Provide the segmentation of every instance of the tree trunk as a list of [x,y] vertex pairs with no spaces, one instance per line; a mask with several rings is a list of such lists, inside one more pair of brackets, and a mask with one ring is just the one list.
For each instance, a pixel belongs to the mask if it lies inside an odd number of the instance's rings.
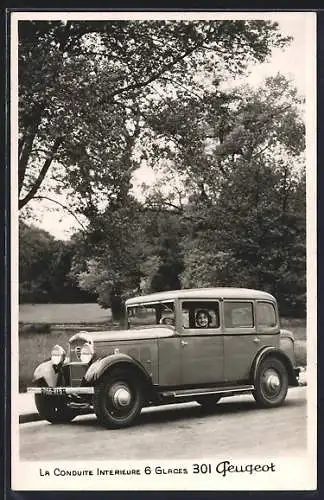
[[124,303],[120,294],[118,291],[113,290],[111,294],[110,300],[112,317],[113,322],[121,323],[124,318],[125,312],[124,307]]

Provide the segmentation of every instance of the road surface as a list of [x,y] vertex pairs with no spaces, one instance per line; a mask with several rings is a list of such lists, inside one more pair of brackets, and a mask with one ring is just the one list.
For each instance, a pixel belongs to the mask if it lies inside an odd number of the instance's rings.
[[191,458],[223,456],[274,456],[278,457],[303,455],[306,449],[306,387],[290,388],[285,404],[275,409],[258,409],[251,395],[224,399],[219,402],[212,413],[207,413],[196,403],[187,403],[148,409],[144,409],[136,426],[118,430],[107,430],[99,426],[94,415],[78,416],[71,424],[53,425],[43,421],[20,425],[20,459],[25,460],[70,460],[157,459]]

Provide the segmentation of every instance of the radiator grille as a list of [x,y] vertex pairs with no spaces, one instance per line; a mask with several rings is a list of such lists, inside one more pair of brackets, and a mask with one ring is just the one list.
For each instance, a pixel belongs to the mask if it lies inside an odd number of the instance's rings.
[[70,385],[73,387],[80,386],[83,378],[86,372],[88,365],[89,364],[81,363],[71,363],[67,366],[69,367],[70,381]]
[[82,346],[85,344],[85,340],[79,339],[70,344],[70,360],[73,362],[80,362],[80,358],[81,350]]

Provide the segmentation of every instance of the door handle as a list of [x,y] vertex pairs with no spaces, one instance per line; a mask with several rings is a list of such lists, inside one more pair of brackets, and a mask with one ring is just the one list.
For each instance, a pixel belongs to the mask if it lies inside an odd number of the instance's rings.
[[188,345],[188,342],[187,342],[183,340],[181,340],[181,345],[184,346]]
[[254,344],[255,343],[259,343],[260,342],[260,338],[256,337],[253,339]]

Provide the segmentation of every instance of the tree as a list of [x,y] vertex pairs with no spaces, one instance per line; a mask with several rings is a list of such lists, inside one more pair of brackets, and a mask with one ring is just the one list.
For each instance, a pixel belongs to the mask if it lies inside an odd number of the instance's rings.
[[[19,22],[19,207],[26,208],[32,199],[47,197],[57,203],[56,192],[66,193],[68,209],[85,215],[89,224],[73,255],[72,277],[85,289],[98,294],[102,304],[113,306],[115,316],[119,317],[123,299],[134,291],[163,289],[198,283],[258,283],[277,288],[283,296],[286,292],[277,279],[275,287],[264,271],[263,260],[274,240],[277,247],[284,236],[286,250],[280,258],[289,283],[293,283],[303,263],[303,211],[299,222],[291,216],[293,208],[298,203],[302,210],[302,183],[292,167],[299,164],[303,145],[304,129],[295,104],[296,94],[281,77],[270,79],[264,88],[253,93],[249,88],[224,92],[220,83],[230,75],[235,76],[245,71],[250,63],[264,61],[274,47],[282,46],[289,41],[279,34],[276,23],[257,21],[146,21],[56,22]],[[183,180],[183,192],[174,194],[162,185],[144,206],[130,196],[133,172],[143,160],[168,170]],[[288,230],[278,236],[272,220]],[[298,259],[293,249],[298,239],[300,249]],[[273,273],[277,270],[273,253],[270,267]],[[303,278],[298,289],[303,294]],[[235,192],[235,203],[229,202]]]
[[202,86],[194,82],[198,73],[208,80],[230,72],[238,74],[244,70],[249,62],[264,61],[274,47],[283,46],[288,40],[279,34],[276,23],[261,21],[180,21],[19,21],[19,208],[25,207],[32,199],[48,197],[55,201],[55,190],[70,194],[70,207],[85,214],[90,219],[112,202],[122,199],[129,190],[132,171],[137,166],[133,153],[140,128],[144,126],[143,113],[156,99],[156,87],[176,95],[187,87],[203,94]]
[[[301,113],[302,102],[287,80],[279,75],[267,80],[264,86],[256,90],[247,87],[229,92],[222,91],[217,88],[200,100],[192,98],[188,99],[185,106],[175,101],[157,109],[148,120],[158,137],[154,150],[155,162],[167,159],[171,171],[182,176],[188,200],[186,204],[181,203],[172,207],[187,223],[186,237],[182,241],[184,268],[181,277],[183,287],[228,285],[263,288],[278,296],[283,311],[288,313],[305,312],[305,189],[303,152],[305,145],[305,133]],[[170,202],[160,192],[160,197],[149,200],[150,207],[170,209]]]
[[32,225],[27,225],[24,221],[20,221],[19,226],[19,248],[20,252],[19,265],[19,302],[67,302],[94,301],[96,297],[80,289],[70,276],[71,265],[73,256],[75,250],[73,242],[66,242],[55,239],[51,234]]
[[50,263],[49,302],[60,303],[95,302],[97,299],[97,295],[86,290],[81,289],[76,281],[71,274],[71,268],[76,249],[73,241],[64,241],[56,240],[52,258]]
[[19,245],[20,249],[19,270],[19,295],[22,302],[28,301],[33,302],[48,300],[48,295],[50,268],[54,245],[55,238],[47,232],[32,226],[28,226],[24,222],[20,222],[19,227]]
[[114,210],[108,210],[94,220],[88,231],[86,238],[79,239],[77,250],[74,256],[71,274],[81,288],[97,294],[99,304],[105,307],[111,307],[114,320],[119,320],[123,315],[123,301],[128,295],[139,289],[141,274],[140,267],[142,262],[145,242],[142,238],[138,208],[138,203],[130,197],[126,204],[114,205]]
[[97,293],[99,303],[104,307],[111,307],[114,321],[118,321],[123,318],[124,308],[124,302],[127,297],[137,294],[170,289],[176,289],[180,287],[179,275],[182,270],[182,256],[180,246],[182,226],[174,215],[148,211],[138,202],[134,199],[129,198],[128,203],[115,208],[114,211],[108,211],[92,225],[87,238],[79,241],[72,268],[72,275],[82,289]]
[[184,235],[184,226],[181,220],[175,214],[164,212],[154,212],[146,211],[144,219],[142,216],[142,225],[145,236],[145,258],[141,267],[142,282],[141,292],[155,292],[167,290],[177,289],[181,288],[180,275],[183,269],[183,255],[181,246],[181,242]]

